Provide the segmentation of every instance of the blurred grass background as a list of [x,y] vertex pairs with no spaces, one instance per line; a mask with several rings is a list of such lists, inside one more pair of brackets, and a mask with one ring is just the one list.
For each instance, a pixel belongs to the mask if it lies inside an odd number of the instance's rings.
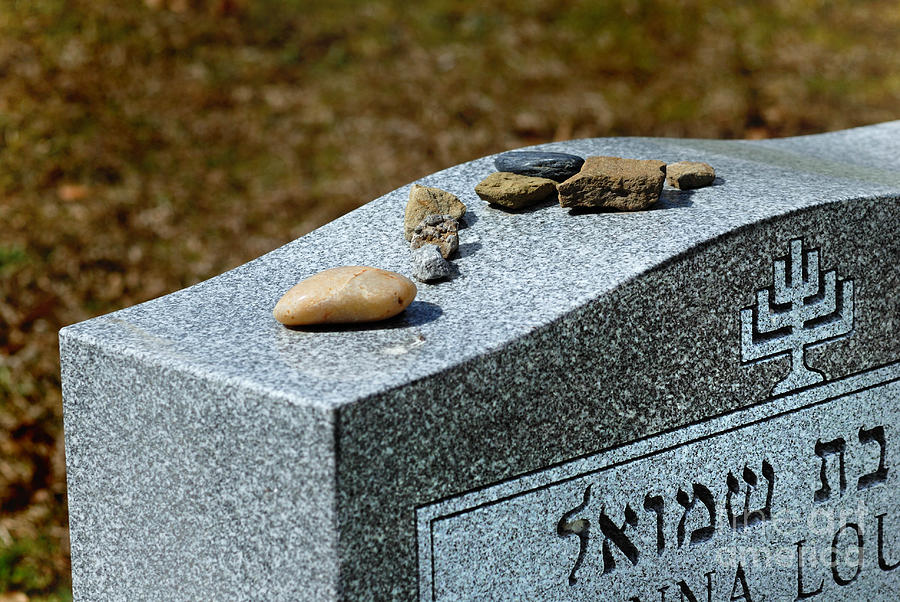
[[359,2],[347,0],[1,0],[0,5],[0,602],[71,599],[56,331],[62,326],[179,289],[256,257],[377,196],[436,170],[490,153],[534,143],[581,137],[624,135],[754,138],[812,133],[900,118],[900,5],[894,0],[790,0],[726,3],[709,0],[630,0],[619,2],[563,0],[440,0]]

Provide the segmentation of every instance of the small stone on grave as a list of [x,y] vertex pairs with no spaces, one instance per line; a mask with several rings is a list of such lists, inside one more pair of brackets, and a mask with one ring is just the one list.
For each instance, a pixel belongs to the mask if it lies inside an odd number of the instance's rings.
[[666,165],[666,174],[669,185],[682,190],[699,188],[710,185],[714,181],[716,176],[714,168],[709,164],[701,162],[682,161]]
[[413,262],[413,274],[415,278],[423,282],[433,281],[449,276],[451,272],[450,265],[442,255],[437,246],[428,243],[413,250],[412,254]]
[[444,259],[448,259],[459,249],[458,222],[449,215],[429,215],[415,228],[411,243],[411,249],[417,249],[427,244],[436,246]]
[[606,208],[629,211],[642,210],[658,202],[665,178],[663,170],[666,164],[657,160],[642,160],[603,156],[591,156],[586,159],[581,171],[558,186],[560,205],[567,208]]
[[496,169],[500,172],[509,172],[517,174],[551,179],[557,182],[561,182],[578,173],[584,163],[584,158],[567,153],[536,151],[511,151],[499,155],[494,162]]
[[405,210],[404,233],[406,240],[411,240],[416,226],[429,215],[449,215],[453,218],[459,220],[466,213],[466,206],[454,195],[446,191],[437,188],[413,184],[410,190],[409,199]]
[[527,207],[546,199],[556,193],[556,183],[551,179],[530,176],[526,176],[508,172],[495,172],[486,177],[474,188],[479,197],[490,203],[512,209],[519,209]]
[[401,313],[415,298],[417,291],[415,284],[401,274],[368,266],[345,266],[325,270],[303,280],[290,289],[276,304],[273,313],[277,321],[289,326],[323,324],[355,323],[384,320]]

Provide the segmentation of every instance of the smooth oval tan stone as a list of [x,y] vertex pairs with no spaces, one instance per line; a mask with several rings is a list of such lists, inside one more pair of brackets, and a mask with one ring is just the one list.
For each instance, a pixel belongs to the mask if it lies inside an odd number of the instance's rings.
[[325,270],[301,281],[284,294],[274,308],[273,315],[281,323],[289,326],[337,323],[353,323],[383,320],[399,314],[412,302],[418,291],[413,281],[397,273],[367,266],[345,266]]

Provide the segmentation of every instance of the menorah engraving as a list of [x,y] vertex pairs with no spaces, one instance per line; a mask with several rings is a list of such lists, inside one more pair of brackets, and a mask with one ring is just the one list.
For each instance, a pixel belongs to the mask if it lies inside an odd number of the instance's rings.
[[743,363],[767,359],[790,353],[791,369],[788,375],[774,387],[772,394],[777,395],[822,382],[825,375],[805,365],[805,348],[811,345],[821,344],[851,332],[853,327],[853,280],[838,280],[835,271],[821,272],[819,268],[819,251],[815,249],[803,253],[803,244],[801,238],[790,241],[790,257],[773,261],[773,286],[757,291],[756,305],[741,310],[741,349]]

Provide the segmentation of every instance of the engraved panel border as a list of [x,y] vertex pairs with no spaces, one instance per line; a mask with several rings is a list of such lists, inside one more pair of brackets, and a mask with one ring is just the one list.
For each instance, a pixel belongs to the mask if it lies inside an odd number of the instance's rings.
[[[515,504],[519,499],[596,474],[729,434],[782,417],[790,417],[836,400],[900,381],[900,361],[887,365],[818,385],[808,387],[761,402],[753,406],[703,420],[690,425],[605,450],[495,484],[421,506],[416,509],[417,549],[419,568],[419,600],[432,602],[439,599],[438,582],[443,571],[452,568],[441,566],[440,559],[435,556],[435,531],[466,515],[503,504]],[[729,473],[728,490],[738,490],[747,483],[747,500],[750,494],[750,480],[762,487],[769,475],[764,462],[753,464],[754,470],[735,476]],[[704,504],[702,488],[686,492],[680,490],[678,502],[686,509]],[[683,538],[693,543],[704,536],[701,528],[685,528],[682,523],[678,529]],[[614,521],[622,526],[610,524],[610,528],[628,529],[628,513],[622,524],[622,509],[618,507]],[[479,554],[492,554],[491,550],[468,549],[463,552],[476,558]],[[503,553],[521,554],[522,563],[528,563],[527,550],[507,550]],[[823,475],[828,449],[818,450],[818,443],[815,452],[822,459]],[[618,548],[616,557],[627,567],[629,557]],[[577,574],[570,566],[566,568],[570,585]],[[875,442],[874,433],[860,431],[860,442],[863,434]],[[743,494],[735,496],[735,506],[743,505]],[[744,511],[744,522],[756,519]],[[497,541],[498,551],[510,542]],[[641,508],[642,512],[655,509],[652,505]],[[739,526],[739,512],[732,526]],[[515,541],[515,534],[511,532],[509,539]],[[567,500],[568,508],[576,506]],[[715,520],[714,513],[710,510],[710,517]],[[470,575],[472,580],[477,580],[477,575]]]

